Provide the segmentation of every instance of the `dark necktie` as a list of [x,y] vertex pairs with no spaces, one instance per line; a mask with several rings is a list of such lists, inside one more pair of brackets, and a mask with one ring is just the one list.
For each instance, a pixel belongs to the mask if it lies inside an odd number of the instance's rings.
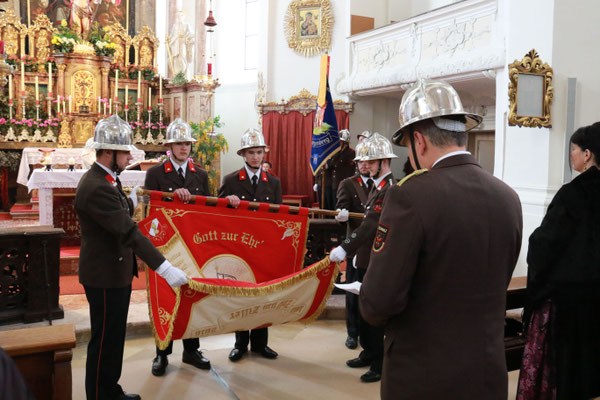
[[179,178],[181,179],[182,183],[185,181],[185,178],[183,174],[183,170],[182,167],[179,167],[178,172]]
[[252,188],[255,193],[258,185],[258,179],[257,175],[254,175],[252,178]]
[[372,188],[374,183],[373,179],[369,178],[367,181],[367,188],[369,192],[370,192]]

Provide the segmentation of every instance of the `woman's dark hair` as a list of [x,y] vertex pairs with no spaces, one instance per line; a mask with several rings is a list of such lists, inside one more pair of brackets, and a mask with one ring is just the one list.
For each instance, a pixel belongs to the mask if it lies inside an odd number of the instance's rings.
[[600,163],[600,122],[597,122],[589,126],[585,126],[578,129],[573,133],[570,139],[570,142],[577,145],[584,151],[588,149],[590,150],[594,157],[594,161],[596,164]]

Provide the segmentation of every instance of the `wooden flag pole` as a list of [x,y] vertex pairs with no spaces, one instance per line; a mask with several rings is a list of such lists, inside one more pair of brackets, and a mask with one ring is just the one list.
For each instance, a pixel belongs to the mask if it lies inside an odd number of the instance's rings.
[[[309,214],[312,214],[328,216],[335,216],[339,214],[339,211],[321,209],[317,208],[309,208],[308,210]],[[265,203],[255,202],[249,202],[249,206],[252,208],[258,208],[262,204],[268,204],[270,210],[279,210],[280,205],[276,204]],[[363,213],[349,212],[349,218],[363,219],[364,215]],[[206,196],[207,204],[216,204],[219,198]],[[175,193],[168,192],[162,192],[162,198],[173,198]],[[139,195],[151,195],[152,191],[140,189],[137,193]],[[289,206],[289,210],[293,211],[298,212],[300,211],[300,207],[293,206]],[[197,196],[193,195],[192,194],[191,199],[195,201]]]

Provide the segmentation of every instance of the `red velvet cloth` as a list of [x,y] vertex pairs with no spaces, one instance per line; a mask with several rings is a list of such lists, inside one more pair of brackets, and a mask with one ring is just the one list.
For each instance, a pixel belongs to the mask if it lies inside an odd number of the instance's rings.
[[[313,177],[309,164],[311,148],[314,111],[305,116],[298,112],[291,112],[285,115],[274,111],[263,115],[263,133],[266,143],[271,147],[265,159],[272,163],[274,172],[281,180],[282,194],[306,195],[314,199],[313,184]],[[346,111],[336,110],[336,117],[339,130],[349,128],[349,115]]]

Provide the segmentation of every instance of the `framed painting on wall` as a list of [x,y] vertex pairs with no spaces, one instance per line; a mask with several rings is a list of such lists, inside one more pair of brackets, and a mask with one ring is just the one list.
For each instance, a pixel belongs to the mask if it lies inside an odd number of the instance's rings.
[[305,56],[311,56],[316,55],[328,49],[331,43],[331,33],[333,22],[333,17],[329,0],[293,0],[289,5],[285,20],[285,25],[286,35],[289,47],[295,51]]

